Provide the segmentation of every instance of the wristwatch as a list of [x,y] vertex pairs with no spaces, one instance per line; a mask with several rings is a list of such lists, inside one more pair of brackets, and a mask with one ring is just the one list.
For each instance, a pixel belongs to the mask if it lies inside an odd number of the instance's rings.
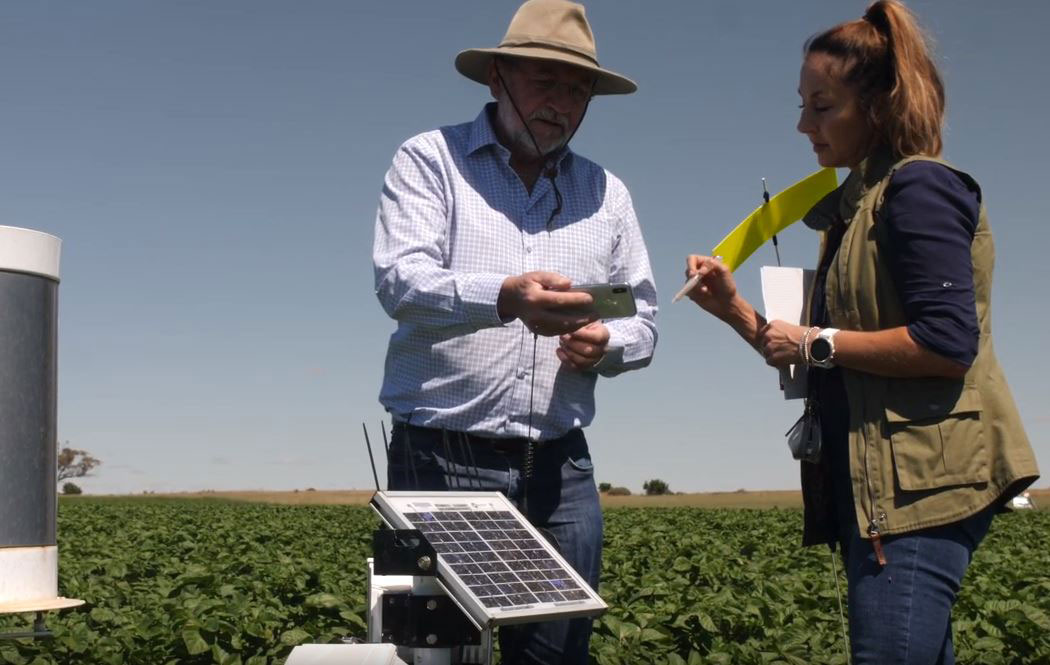
[[820,331],[816,338],[814,338],[810,344],[809,354],[812,367],[813,366],[826,369],[834,367],[835,347],[833,339],[835,335],[840,330],[832,328],[825,328]]

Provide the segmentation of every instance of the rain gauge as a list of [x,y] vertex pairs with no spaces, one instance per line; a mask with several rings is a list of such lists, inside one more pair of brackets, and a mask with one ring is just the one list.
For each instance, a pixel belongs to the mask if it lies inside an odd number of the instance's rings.
[[56,342],[60,239],[47,233],[0,225],[0,411],[0,614],[36,614],[32,629],[18,633],[0,634],[0,638],[49,637],[43,613],[81,605],[84,601],[58,596],[56,521],[57,514],[56,469]]

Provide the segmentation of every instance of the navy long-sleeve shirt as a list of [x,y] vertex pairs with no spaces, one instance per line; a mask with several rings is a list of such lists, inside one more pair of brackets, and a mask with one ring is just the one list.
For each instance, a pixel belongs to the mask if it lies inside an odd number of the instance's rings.
[[971,253],[971,247],[978,219],[980,203],[978,193],[973,191],[951,170],[937,163],[922,161],[903,166],[893,177],[886,191],[879,224],[885,224],[889,245],[880,248],[890,265],[896,289],[908,321],[908,332],[919,345],[966,366],[971,365],[976,357],[979,337]]

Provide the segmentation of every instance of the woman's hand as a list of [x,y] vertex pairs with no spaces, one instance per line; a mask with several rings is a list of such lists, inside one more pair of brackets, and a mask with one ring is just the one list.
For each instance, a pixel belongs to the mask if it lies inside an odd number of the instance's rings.
[[729,325],[752,347],[760,350],[758,332],[766,327],[766,321],[748,302],[739,295],[731,270],[717,257],[690,255],[687,259],[686,278],[698,277],[697,284],[686,294],[702,308]]
[[758,332],[756,347],[765,359],[767,364],[773,367],[787,367],[793,364],[803,364],[803,359],[800,355],[800,342],[809,327],[790,324],[780,320],[774,320],[764,325]]
[[725,264],[719,258],[699,255],[689,255],[687,259],[686,278],[692,278],[699,273],[700,279],[696,286],[687,293],[688,297],[697,303],[700,307],[721,319],[726,320],[730,313],[732,304],[737,295],[737,288],[731,272]]

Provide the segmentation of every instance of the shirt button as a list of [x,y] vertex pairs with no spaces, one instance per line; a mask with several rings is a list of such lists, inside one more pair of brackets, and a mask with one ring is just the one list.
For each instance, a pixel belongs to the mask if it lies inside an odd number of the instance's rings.
[[520,379],[524,379],[527,373],[523,370],[519,370],[517,374],[517,378]]
[[526,253],[531,253],[532,251],[532,246],[527,245],[525,248]]

